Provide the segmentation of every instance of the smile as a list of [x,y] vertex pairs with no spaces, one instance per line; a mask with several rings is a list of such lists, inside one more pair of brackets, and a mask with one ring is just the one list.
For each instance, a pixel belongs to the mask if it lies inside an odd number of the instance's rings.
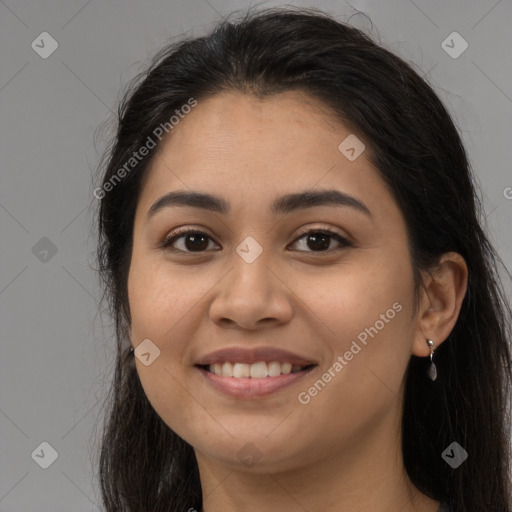
[[253,378],[258,379],[270,377],[276,377],[280,375],[285,375],[298,372],[303,370],[309,366],[293,365],[287,362],[281,363],[277,361],[266,362],[261,361],[254,363],[234,363],[228,362],[211,364],[206,366],[205,369],[210,372],[220,376],[238,378]]
[[243,399],[256,399],[268,396],[292,385],[301,380],[318,366],[314,364],[307,366],[291,365],[291,363],[266,362],[262,361],[254,364],[234,363],[217,363],[205,366],[196,366],[208,386],[224,395],[234,398]]

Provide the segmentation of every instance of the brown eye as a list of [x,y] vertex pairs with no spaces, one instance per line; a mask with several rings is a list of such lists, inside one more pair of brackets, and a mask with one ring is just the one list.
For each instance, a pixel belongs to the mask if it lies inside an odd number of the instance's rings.
[[[342,248],[351,246],[351,244],[348,240],[337,233],[327,230],[311,230],[300,236],[294,243],[296,244],[303,241],[302,247],[306,246],[307,250],[298,249],[303,252],[330,252],[342,249]],[[336,240],[338,247],[333,249],[331,246],[332,240]]]
[[[348,240],[337,233],[329,230],[321,230],[317,229],[308,231],[295,240],[294,244],[302,245],[298,252],[305,252],[328,253],[337,251],[352,245]],[[201,253],[211,249],[210,244],[213,241],[209,235],[200,231],[189,229],[178,229],[171,233],[164,241],[161,245],[161,248],[170,250],[174,252],[193,253]],[[333,240],[337,243],[338,247],[332,247]]]
[[184,243],[187,250],[194,251],[201,251],[206,249],[208,245],[208,237],[199,233],[191,234],[185,235],[185,241]]
[[328,249],[331,241],[331,235],[324,233],[311,233],[307,235],[307,241],[308,247],[314,250],[324,250]]
[[179,230],[181,231],[176,231],[170,234],[162,244],[160,248],[169,249],[178,252],[203,252],[208,248],[211,238],[206,233],[192,230]]

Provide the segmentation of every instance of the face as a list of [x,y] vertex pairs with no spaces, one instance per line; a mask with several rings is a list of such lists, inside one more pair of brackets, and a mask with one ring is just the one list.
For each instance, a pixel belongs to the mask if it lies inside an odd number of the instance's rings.
[[339,146],[351,133],[346,127],[331,118],[321,104],[303,94],[288,92],[261,100],[239,93],[227,92],[202,101],[176,125],[153,162],[141,192],[135,218],[133,250],[128,282],[132,345],[147,355],[136,358],[136,367],[149,401],[166,424],[195,448],[198,459],[254,471],[286,470],[354,451],[370,438],[389,438],[390,429],[399,430],[400,392],[414,337],[413,278],[404,217],[366,153],[354,138]]

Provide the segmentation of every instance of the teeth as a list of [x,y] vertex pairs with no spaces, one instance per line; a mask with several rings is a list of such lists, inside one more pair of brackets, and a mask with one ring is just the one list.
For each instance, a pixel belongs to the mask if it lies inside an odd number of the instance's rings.
[[281,364],[278,362],[273,361],[275,362],[270,362],[268,365],[268,372],[269,376],[273,377],[278,376],[281,374]]
[[217,375],[222,375],[226,377],[233,377],[233,364],[229,363],[230,362],[225,362],[222,366],[222,368],[221,372],[213,372],[219,374]]
[[248,378],[250,375],[250,365],[246,364],[239,363],[235,363],[233,367],[233,377],[238,378]]
[[268,376],[275,377],[282,374],[284,375],[304,369],[304,367],[299,365],[293,365],[290,363],[280,363],[276,361],[268,362],[261,361],[253,364],[224,362],[223,364],[217,363],[213,364],[208,367],[209,371],[218,375],[226,377],[243,378],[264,378]]
[[[249,368],[249,373],[251,378],[263,378],[268,376],[268,372],[267,365],[265,362],[257,362],[259,363],[251,364]],[[249,366],[247,365],[242,365],[245,366]]]
[[283,374],[287,374],[291,373],[292,369],[292,365],[289,363],[283,363],[281,366],[281,373]]

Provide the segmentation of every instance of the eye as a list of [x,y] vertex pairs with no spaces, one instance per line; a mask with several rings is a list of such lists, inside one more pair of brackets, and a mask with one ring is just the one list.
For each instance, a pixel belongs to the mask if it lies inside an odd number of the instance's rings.
[[[303,252],[334,252],[342,249],[346,247],[350,247],[353,245],[348,240],[339,234],[328,229],[320,229],[316,228],[308,231],[295,240],[294,245],[301,241],[303,248],[305,244],[310,250],[298,249]],[[338,243],[338,248],[332,249],[331,244],[333,240]]]
[[[193,253],[199,253],[204,252],[210,248],[210,242],[213,242],[210,236],[206,233],[196,229],[188,228],[178,228],[169,234],[160,245],[160,249],[168,249],[176,252]],[[302,243],[303,248],[305,244],[310,250],[302,248],[299,252],[335,252],[344,248],[352,246],[351,242],[339,234],[328,229],[322,229],[318,228],[311,229],[298,237],[291,245]],[[333,249],[332,245],[333,239],[339,246]],[[215,243],[217,250],[221,248]]]
[[[159,248],[172,250],[178,252],[203,252],[208,248],[210,240],[212,241],[211,237],[205,233],[196,229],[186,228],[178,228],[169,234],[164,240]],[[179,243],[175,245],[176,242],[180,242]]]

